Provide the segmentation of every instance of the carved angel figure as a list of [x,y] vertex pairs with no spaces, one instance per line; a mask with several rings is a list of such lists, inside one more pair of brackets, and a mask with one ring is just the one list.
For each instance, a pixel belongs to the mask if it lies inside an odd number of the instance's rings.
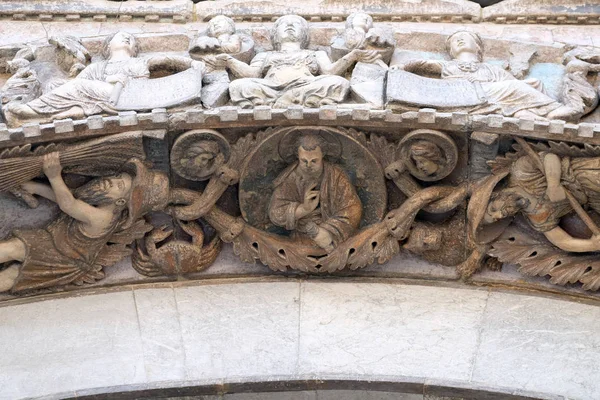
[[269,207],[269,217],[274,224],[313,240],[318,246],[329,252],[355,232],[359,225],[362,214],[362,205],[354,187],[345,172],[339,167],[324,160],[323,143],[317,135],[306,135],[300,138],[297,153],[298,161],[287,168],[274,182],[275,186]]
[[125,32],[119,32],[106,39],[103,50],[106,60],[90,64],[75,78],[34,100],[24,104],[15,103],[7,105],[7,111],[22,119],[31,118],[38,118],[44,115],[52,115],[54,119],[79,118],[104,112],[113,114],[117,113],[116,105],[121,91],[131,79],[149,78],[151,68],[168,67],[183,70],[191,67],[198,68],[202,73],[204,64],[184,57],[176,56],[163,56],[159,55],[145,58],[138,57],[138,46],[134,36]]
[[[559,226],[561,218],[574,211],[573,205],[567,197],[568,192],[579,204],[587,206],[596,212],[600,212],[600,157],[562,157],[549,152],[537,152],[539,159],[543,165],[543,173],[531,155],[523,155],[514,161],[508,172],[508,186],[496,192],[492,192],[481,222],[483,226],[520,213],[524,215],[534,229],[544,234],[551,243],[567,252],[579,252],[600,251],[600,236],[594,235],[588,239],[574,238]],[[499,179],[493,176],[489,179]]]
[[272,42],[275,50],[259,53],[249,65],[236,59],[229,55],[220,55],[216,58],[225,65],[234,75],[242,79],[233,80],[229,88],[230,98],[235,105],[245,108],[261,105],[271,105],[277,108],[285,108],[294,104],[312,107],[343,102],[347,96],[350,85],[347,79],[340,77],[357,61],[373,61],[380,57],[371,51],[354,50],[334,63],[324,51],[308,50],[309,32],[308,22],[302,17],[295,15],[287,15],[281,17],[276,21],[272,30]]
[[442,79],[463,79],[480,84],[487,101],[480,105],[474,107],[470,112],[489,114],[495,113],[507,116],[534,118],[560,119],[567,120],[575,116],[580,116],[581,112],[571,107],[560,103],[532,85],[539,86],[539,81],[522,81],[517,79],[507,71],[498,66],[483,62],[483,41],[477,34],[465,31],[459,31],[450,36],[447,40],[447,50],[451,57],[452,61],[436,60],[415,60],[404,64],[392,66],[391,69],[400,69],[419,74],[435,74],[440,75]]
[[147,212],[163,208],[168,202],[168,178],[162,173],[151,172],[137,159],[130,160],[124,167],[124,172],[117,175],[95,179],[71,192],[62,178],[59,152],[44,155],[43,169],[52,186],[31,181],[22,185],[22,189],[29,194],[42,196],[57,203],[63,213],[45,229],[13,231],[13,238],[0,242],[0,263],[17,262],[0,272],[0,292],[11,290],[13,292],[74,284],[90,283],[103,278],[103,267],[112,265],[131,252],[126,246],[146,232],[144,221],[139,219]]

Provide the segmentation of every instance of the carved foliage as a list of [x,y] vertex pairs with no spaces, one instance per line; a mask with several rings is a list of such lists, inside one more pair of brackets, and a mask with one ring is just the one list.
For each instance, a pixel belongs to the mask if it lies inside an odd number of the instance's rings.
[[581,282],[584,290],[598,290],[600,286],[600,260],[597,255],[568,253],[552,245],[546,240],[535,237],[516,228],[510,227],[501,238],[492,245],[489,254],[498,258],[501,262],[518,264],[520,273],[531,276],[550,276],[550,282],[559,285]]

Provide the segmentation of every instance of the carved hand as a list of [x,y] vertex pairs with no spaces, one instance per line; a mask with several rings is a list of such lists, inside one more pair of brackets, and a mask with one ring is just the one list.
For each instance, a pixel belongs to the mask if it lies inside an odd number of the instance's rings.
[[324,249],[328,252],[332,252],[334,248],[333,244],[333,240],[330,233],[326,230],[322,228],[319,228],[318,232],[315,238],[313,238],[314,242],[320,247]]
[[363,62],[366,63],[374,63],[382,58],[381,57],[376,50],[359,50],[353,50],[353,52],[357,52],[355,56],[357,61]]
[[45,175],[50,179],[56,178],[61,176],[62,167],[60,161],[60,156],[58,152],[53,152],[47,154],[43,156],[43,170]]
[[127,80],[128,79],[126,75],[122,74],[115,74],[113,75],[108,75],[105,80],[107,83],[116,84],[116,83],[120,83],[124,86],[126,84]]
[[196,46],[200,49],[205,51],[208,50],[214,50],[220,47],[220,43],[218,39],[206,36],[206,37],[199,38],[196,42]]
[[319,203],[320,197],[319,191],[314,189],[314,186],[312,189],[306,192],[304,198],[304,202],[298,206],[295,213],[296,219],[302,218],[309,214],[316,209]]
[[214,69],[224,69],[228,67],[229,61],[232,57],[230,55],[226,54],[218,54],[220,55],[212,56],[207,56],[205,59],[206,64],[213,68]]
[[551,202],[558,202],[563,201],[567,198],[566,197],[565,191],[563,187],[559,185],[557,186],[551,186],[549,185],[546,190],[546,194],[548,198]]

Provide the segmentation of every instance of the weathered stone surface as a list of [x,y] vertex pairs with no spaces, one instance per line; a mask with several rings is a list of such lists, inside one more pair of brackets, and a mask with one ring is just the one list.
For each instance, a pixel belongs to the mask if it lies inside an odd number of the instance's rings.
[[[391,285],[366,285],[347,283],[337,283],[333,284],[310,282],[302,287],[302,311],[299,373],[305,374],[326,373],[331,372],[358,377],[373,375],[402,375],[425,376],[435,379],[469,380],[474,352],[479,334],[479,324],[488,294],[484,291],[466,291],[435,287],[402,287]],[[375,309],[360,306],[365,303],[378,304]],[[439,331],[444,331],[443,338],[438,335]],[[450,363],[453,367],[447,368]]]
[[[30,397],[40,397],[45,395],[103,386],[139,384],[147,380],[144,362],[143,348],[132,291],[117,293],[86,296],[79,298],[62,299],[0,308],[0,318],[4,321],[0,336],[0,350],[3,355],[0,360],[0,398],[9,400]],[[115,364],[116,356],[120,361]]]
[[[150,1],[131,1],[119,2],[104,0],[77,0],[73,1],[53,0],[35,3],[17,0],[18,1],[7,1],[0,3],[0,12],[5,15],[19,14],[25,16],[31,16],[49,20],[56,18],[63,20],[78,20],[82,17],[100,16],[117,17],[129,16],[134,17],[144,17],[150,15],[171,19],[177,16],[186,20],[190,18],[193,5],[192,0]],[[73,18],[65,17],[65,15],[78,16]]]
[[[598,357],[600,309],[596,306],[572,303],[559,300],[555,300],[502,293],[491,293],[482,322],[481,340],[475,359],[472,380],[486,382],[494,385],[509,386],[516,383],[525,390],[550,392],[569,397],[585,399],[593,399],[600,390],[598,381],[594,379],[598,374],[598,367],[594,360]],[[536,379],[527,379],[528,371],[542,370],[546,371]]]
[[483,20],[494,22],[532,22],[543,23],[549,21],[559,22],[563,23],[567,22],[584,24],[596,22],[600,16],[600,5],[593,1],[589,0],[570,0],[566,1],[554,0],[547,0],[542,2],[534,0],[505,0],[494,5],[487,7],[482,10]]
[[[428,398],[522,399],[595,398],[597,384],[595,377],[597,306],[511,293],[469,289],[365,282],[261,282],[229,283],[215,281],[209,284],[163,285],[111,293],[64,298],[0,307],[0,318],[5,322],[0,333],[0,369],[1,399],[13,400],[41,396],[68,397],[146,389],[204,386],[206,395],[243,388],[243,383],[262,382],[276,392],[282,391],[273,387],[279,381],[295,382],[297,392],[268,394],[257,385],[247,399],[269,399],[276,395],[305,399],[322,399],[386,399],[418,400],[426,393]],[[329,380],[342,382],[357,381],[341,390],[334,381],[322,390]],[[238,393],[223,396],[238,400],[246,398]]]
[[[224,377],[243,377],[247,379],[271,375],[275,370],[277,375],[289,376],[295,373],[297,362],[299,303],[299,283],[250,283],[242,285],[213,285],[176,288],[175,293],[181,326],[181,335],[184,343],[186,378],[200,380],[218,380]],[[244,326],[243,331],[238,328]]]
[[323,1],[313,0],[295,5],[277,0],[262,1],[258,0],[248,1],[232,0],[215,2],[202,2],[196,5],[196,13],[200,19],[206,21],[216,15],[222,14],[235,18],[250,20],[254,18],[261,19],[265,15],[279,16],[289,14],[295,14],[321,17],[328,19],[334,16],[342,18],[357,10],[369,13],[376,17],[389,20],[409,20],[416,19],[427,20],[433,17],[444,18],[461,17],[467,20],[478,20],[480,9],[478,4],[464,0],[438,0],[398,1],[388,0],[384,1],[362,0],[358,3],[350,3],[342,1]]

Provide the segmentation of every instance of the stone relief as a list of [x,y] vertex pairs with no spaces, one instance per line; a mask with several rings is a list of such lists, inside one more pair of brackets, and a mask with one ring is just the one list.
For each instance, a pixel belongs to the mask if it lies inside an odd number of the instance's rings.
[[[212,18],[207,25],[207,29],[191,40],[186,55],[167,52],[140,54],[138,41],[132,33],[120,32],[106,38],[101,53],[92,55],[78,38],[70,37],[52,37],[48,42],[54,46],[55,57],[52,63],[38,61],[34,50],[25,46],[11,62],[12,75],[3,88],[3,114],[9,125],[16,126],[27,120],[41,121],[65,119],[82,119],[91,115],[181,107],[212,109],[224,106],[234,106],[244,109],[260,106],[283,109],[295,106],[314,108],[330,105],[346,108],[388,109],[398,112],[429,108],[445,111],[475,114],[494,114],[525,119],[576,121],[596,108],[598,100],[595,78],[597,74],[597,52],[594,48],[578,47],[564,54],[564,72],[559,93],[549,94],[541,80],[528,75],[537,52],[534,45],[514,44],[507,48],[506,57],[501,63],[485,60],[484,40],[476,33],[459,30],[448,37],[446,43],[448,59],[410,57],[397,59],[394,51],[403,51],[400,43],[396,43],[392,29],[385,25],[377,26],[369,14],[359,12],[348,15],[344,31],[332,37],[329,46],[317,46],[310,43],[310,24],[299,15],[286,15],[278,18],[271,27],[270,42],[257,48],[252,35],[238,31],[232,19],[222,15]],[[142,96],[153,92],[157,96]]]
[[[139,50],[134,36],[124,32],[119,32],[106,39],[103,50],[106,60],[92,63],[80,72],[76,77],[35,99],[26,103],[9,103],[4,110],[7,120],[37,118],[48,115],[53,119],[78,118],[103,113],[114,114],[121,110],[139,110],[176,105],[194,100],[200,95],[202,74],[204,69],[204,64],[184,57],[166,56],[138,57]],[[150,79],[150,69],[170,68],[180,70],[188,69],[192,73],[184,72],[160,79]],[[144,98],[140,94],[149,92],[161,94],[156,97]],[[186,88],[186,90],[174,90]]]
[[[391,70],[395,71],[388,80],[388,104],[395,109],[409,109],[416,106],[468,111],[469,113],[486,114],[498,114],[509,117],[536,119],[545,119],[578,120],[586,110],[576,106],[570,96],[566,96],[562,103],[546,94],[540,81],[531,79],[519,80],[509,72],[499,66],[483,62],[484,47],[480,35],[466,31],[459,31],[448,37],[446,44],[451,60],[415,60],[392,66]],[[572,96],[583,98],[591,97],[591,102],[597,103],[597,93],[586,80],[582,89],[578,90],[565,83],[565,90],[570,90]],[[453,94],[449,98],[437,99],[433,103],[428,95],[436,90]],[[426,75],[438,75],[444,83],[425,77],[415,77],[411,74]],[[426,92],[420,89],[427,86]]]
[[[3,159],[3,169],[12,162],[17,163],[25,161],[27,165],[18,170],[19,174],[3,174],[3,189],[12,186],[5,183],[8,179],[30,196],[39,196],[56,203],[62,212],[59,217],[44,229],[14,231],[12,237],[0,243],[0,262],[5,263],[16,262],[0,272],[0,291],[17,292],[72,284],[79,285],[93,282],[104,277],[103,268],[111,266],[121,259],[131,254],[128,244],[145,233],[147,225],[141,217],[147,212],[163,208],[167,204],[169,181],[165,174],[150,171],[138,158],[125,159],[122,155],[137,155],[142,155],[141,141],[131,137],[124,137],[123,140],[92,142],[70,148],[50,147],[25,157]],[[85,163],[95,151],[106,144],[112,155],[105,154],[106,158],[113,157],[113,163],[122,163],[116,173],[95,178],[73,190],[66,185],[62,175],[63,167]],[[22,181],[38,175],[41,168],[50,185],[33,180]],[[108,173],[105,165],[99,164],[96,168],[96,174]],[[124,151],[118,152],[115,146],[123,146]],[[89,163],[85,168],[90,169]]]
[[[2,88],[2,107],[9,126],[0,156],[0,189],[33,209],[45,198],[57,204],[61,213],[44,228],[16,229],[0,243],[0,291],[21,294],[99,282],[119,260],[131,256],[131,267],[145,277],[196,277],[215,262],[224,243],[229,243],[243,262],[260,262],[274,271],[319,274],[356,270],[383,263],[400,253],[410,253],[455,271],[455,277],[468,280],[481,271],[515,263],[524,275],[549,276],[552,284],[581,286],[588,291],[600,289],[600,268],[596,261],[600,246],[600,151],[594,135],[571,136],[541,133],[536,127],[577,120],[597,108],[600,53],[593,47],[573,47],[564,52],[557,98],[530,74],[537,60],[537,48],[531,44],[509,47],[506,60],[484,59],[484,40],[474,32],[458,31],[446,38],[448,58],[396,57],[402,46],[387,25],[378,26],[367,13],[349,14],[344,28],[312,46],[308,21],[297,15],[280,16],[270,29],[270,40],[253,36],[226,16],[214,16],[199,35],[191,35],[182,52],[141,52],[137,37],[121,31],[94,46],[73,37],[51,37],[53,59],[32,45],[22,46],[7,65],[12,73]],[[19,125],[27,121],[41,121],[71,119],[72,130],[63,130],[55,143],[43,134],[34,137]],[[512,117],[511,132],[496,130],[475,147],[471,114],[483,117],[490,129],[499,117]],[[128,124],[99,116],[152,110],[152,120],[144,119],[148,132],[126,132]],[[432,108],[448,115],[447,126],[432,125],[421,108]],[[259,111],[287,109],[285,123],[270,123]],[[92,115],[108,123],[92,133],[77,122]],[[381,113],[377,120],[362,119],[365,111]],[[332,121],[327,110],[344,110]],[[398,125],[416,114],[413,124]],[[223,111],[234,111],[236,118],[228,119]],[[302,109],[301,117],[289,117],[296,109]],[[188,117],[201,112],[203,120]]]
[[260,105],[267,105],[277,108],[286,108],[292,105],[300,105],[308,107],[317,107],[330,104],[342,103],[348,95],[350,84],[342,75],[357,61],[373,62],[380,57],[373,51],[355,49],[335,62],[332,62],[326,52],[309,50],[309,23],[303,18],[296,15],[288,15],[278,18],[272,29],[271,40],[274,50],[260,53],[248,65],[228,55],[217,56],[238,79],[230,84],[229,90],[232,103],[242,108],[248,108]]

